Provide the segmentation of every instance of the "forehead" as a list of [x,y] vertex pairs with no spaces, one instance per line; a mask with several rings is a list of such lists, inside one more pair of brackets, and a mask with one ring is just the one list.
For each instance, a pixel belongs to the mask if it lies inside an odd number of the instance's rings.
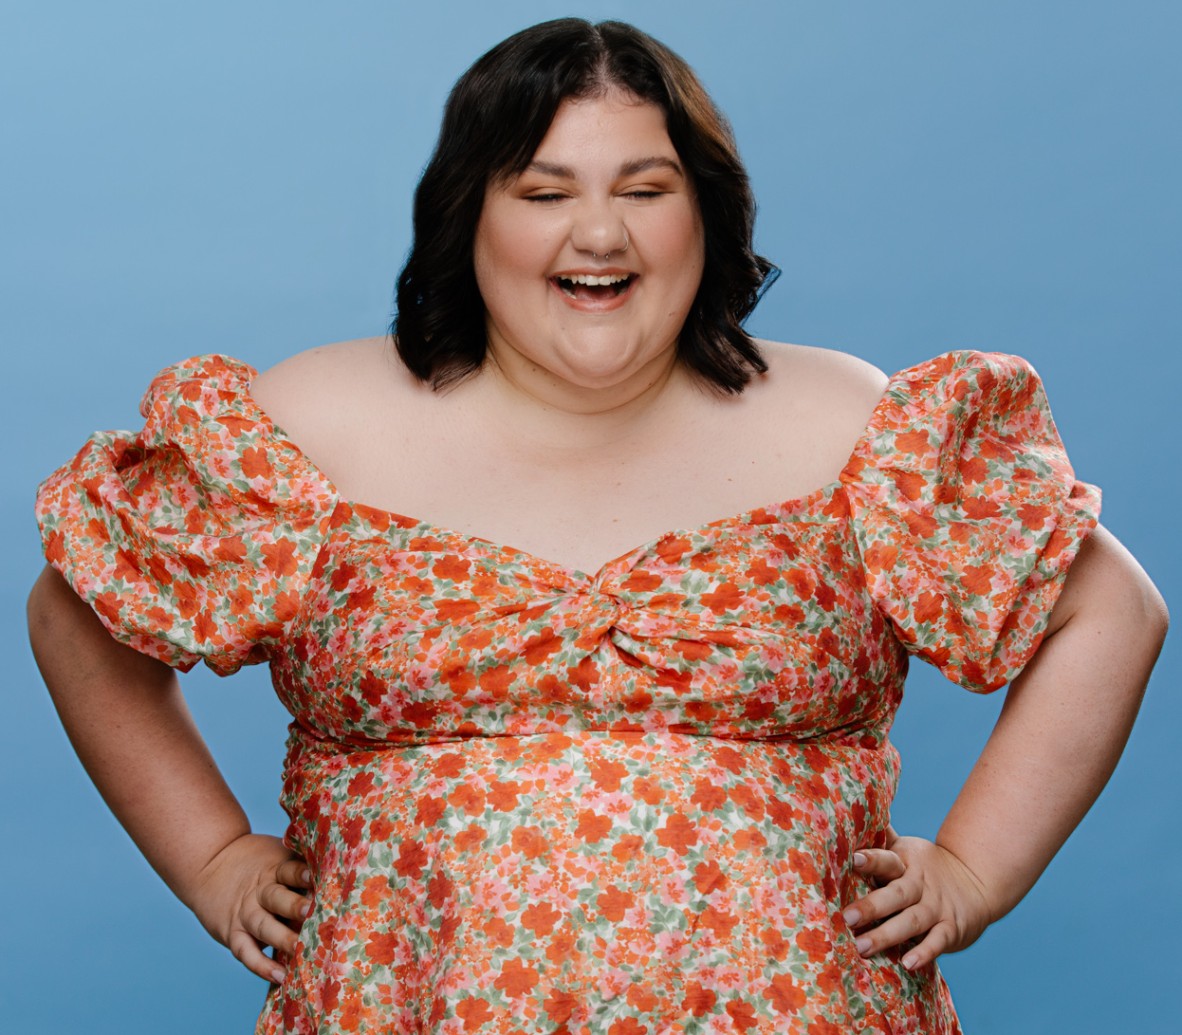
[[676,162],[678,156],[668,135],[665,113],[658,105],[617,89],[599,96],[566,99],[562,102],[534,156],[535,162],[568,166],[576,169],[582,164],[589,171],[605,165],[622,165],[639,158],[665,157]]

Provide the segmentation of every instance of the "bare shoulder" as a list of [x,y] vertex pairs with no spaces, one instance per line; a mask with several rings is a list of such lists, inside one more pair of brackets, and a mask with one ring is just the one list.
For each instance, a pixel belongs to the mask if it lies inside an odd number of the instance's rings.
[[824,423],[834,435],[859,434],[882,397],[888,382],[887,375],[873,364],[850,354],[831,349],[761,340],[759,344],[769,366],[765,390],[793,411],[825,416]]
[[413,380],[400,362],[389,337],[374,337],[319,346],[293,355],[258,375],[251,386],[251,395],[261,408],[299,444],[312,447],[329,445],[348,432],[358,419],[364,419],[375,408],[388,409],[394,393],[413,391]]

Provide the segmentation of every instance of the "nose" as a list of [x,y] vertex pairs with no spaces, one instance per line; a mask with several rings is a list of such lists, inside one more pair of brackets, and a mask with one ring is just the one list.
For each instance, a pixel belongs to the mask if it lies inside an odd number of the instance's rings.
[[620,213],[616,211],[610,201],[583,200],[574,216],[571,231],[571,242],[577,250],[597,256],[604,257],[611,253],[626,250],[629,242],[627,230]]

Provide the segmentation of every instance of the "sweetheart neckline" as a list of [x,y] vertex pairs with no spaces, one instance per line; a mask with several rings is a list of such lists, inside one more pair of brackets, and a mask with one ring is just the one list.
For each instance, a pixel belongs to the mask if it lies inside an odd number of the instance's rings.
[[[544,557],[532,551],[472,533],[462,531],[424,519],[346,498],[334,489],[337,499],[336,510],[344,507],[356,512],[369,512],[403,529],[423,528],[443,538],[489,549],[495,553],[511,555],[528,562],[527,566],[545,568],[574,583],[598,583],[609,570],[620,566],[621,562],[649,554],[661,543],[673,538],[707,534],[712,531],[733,525],[737,526],[767,524],[768,520],[757,520],[757,516],[807,509],[835,495],[845,484],[845,478],[839,477],[802,495],[783,501],[752,508],[693,526],[680,526],[666,530],[600,564],[593,572]],[[846,467],[855,460],[852,456]]]

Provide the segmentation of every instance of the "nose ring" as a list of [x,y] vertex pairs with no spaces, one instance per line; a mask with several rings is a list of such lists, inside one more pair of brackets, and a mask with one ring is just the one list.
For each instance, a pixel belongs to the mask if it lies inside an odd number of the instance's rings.
[[[624,254],[630,246],[630,240],[626,228],[624,228],[624,233],[625,241],[623,247],[617,251],[620,254]],[[591,253],[593,258],[607,260],[614,252],[612,251],[603,253],[602,255],[594,252]]]

